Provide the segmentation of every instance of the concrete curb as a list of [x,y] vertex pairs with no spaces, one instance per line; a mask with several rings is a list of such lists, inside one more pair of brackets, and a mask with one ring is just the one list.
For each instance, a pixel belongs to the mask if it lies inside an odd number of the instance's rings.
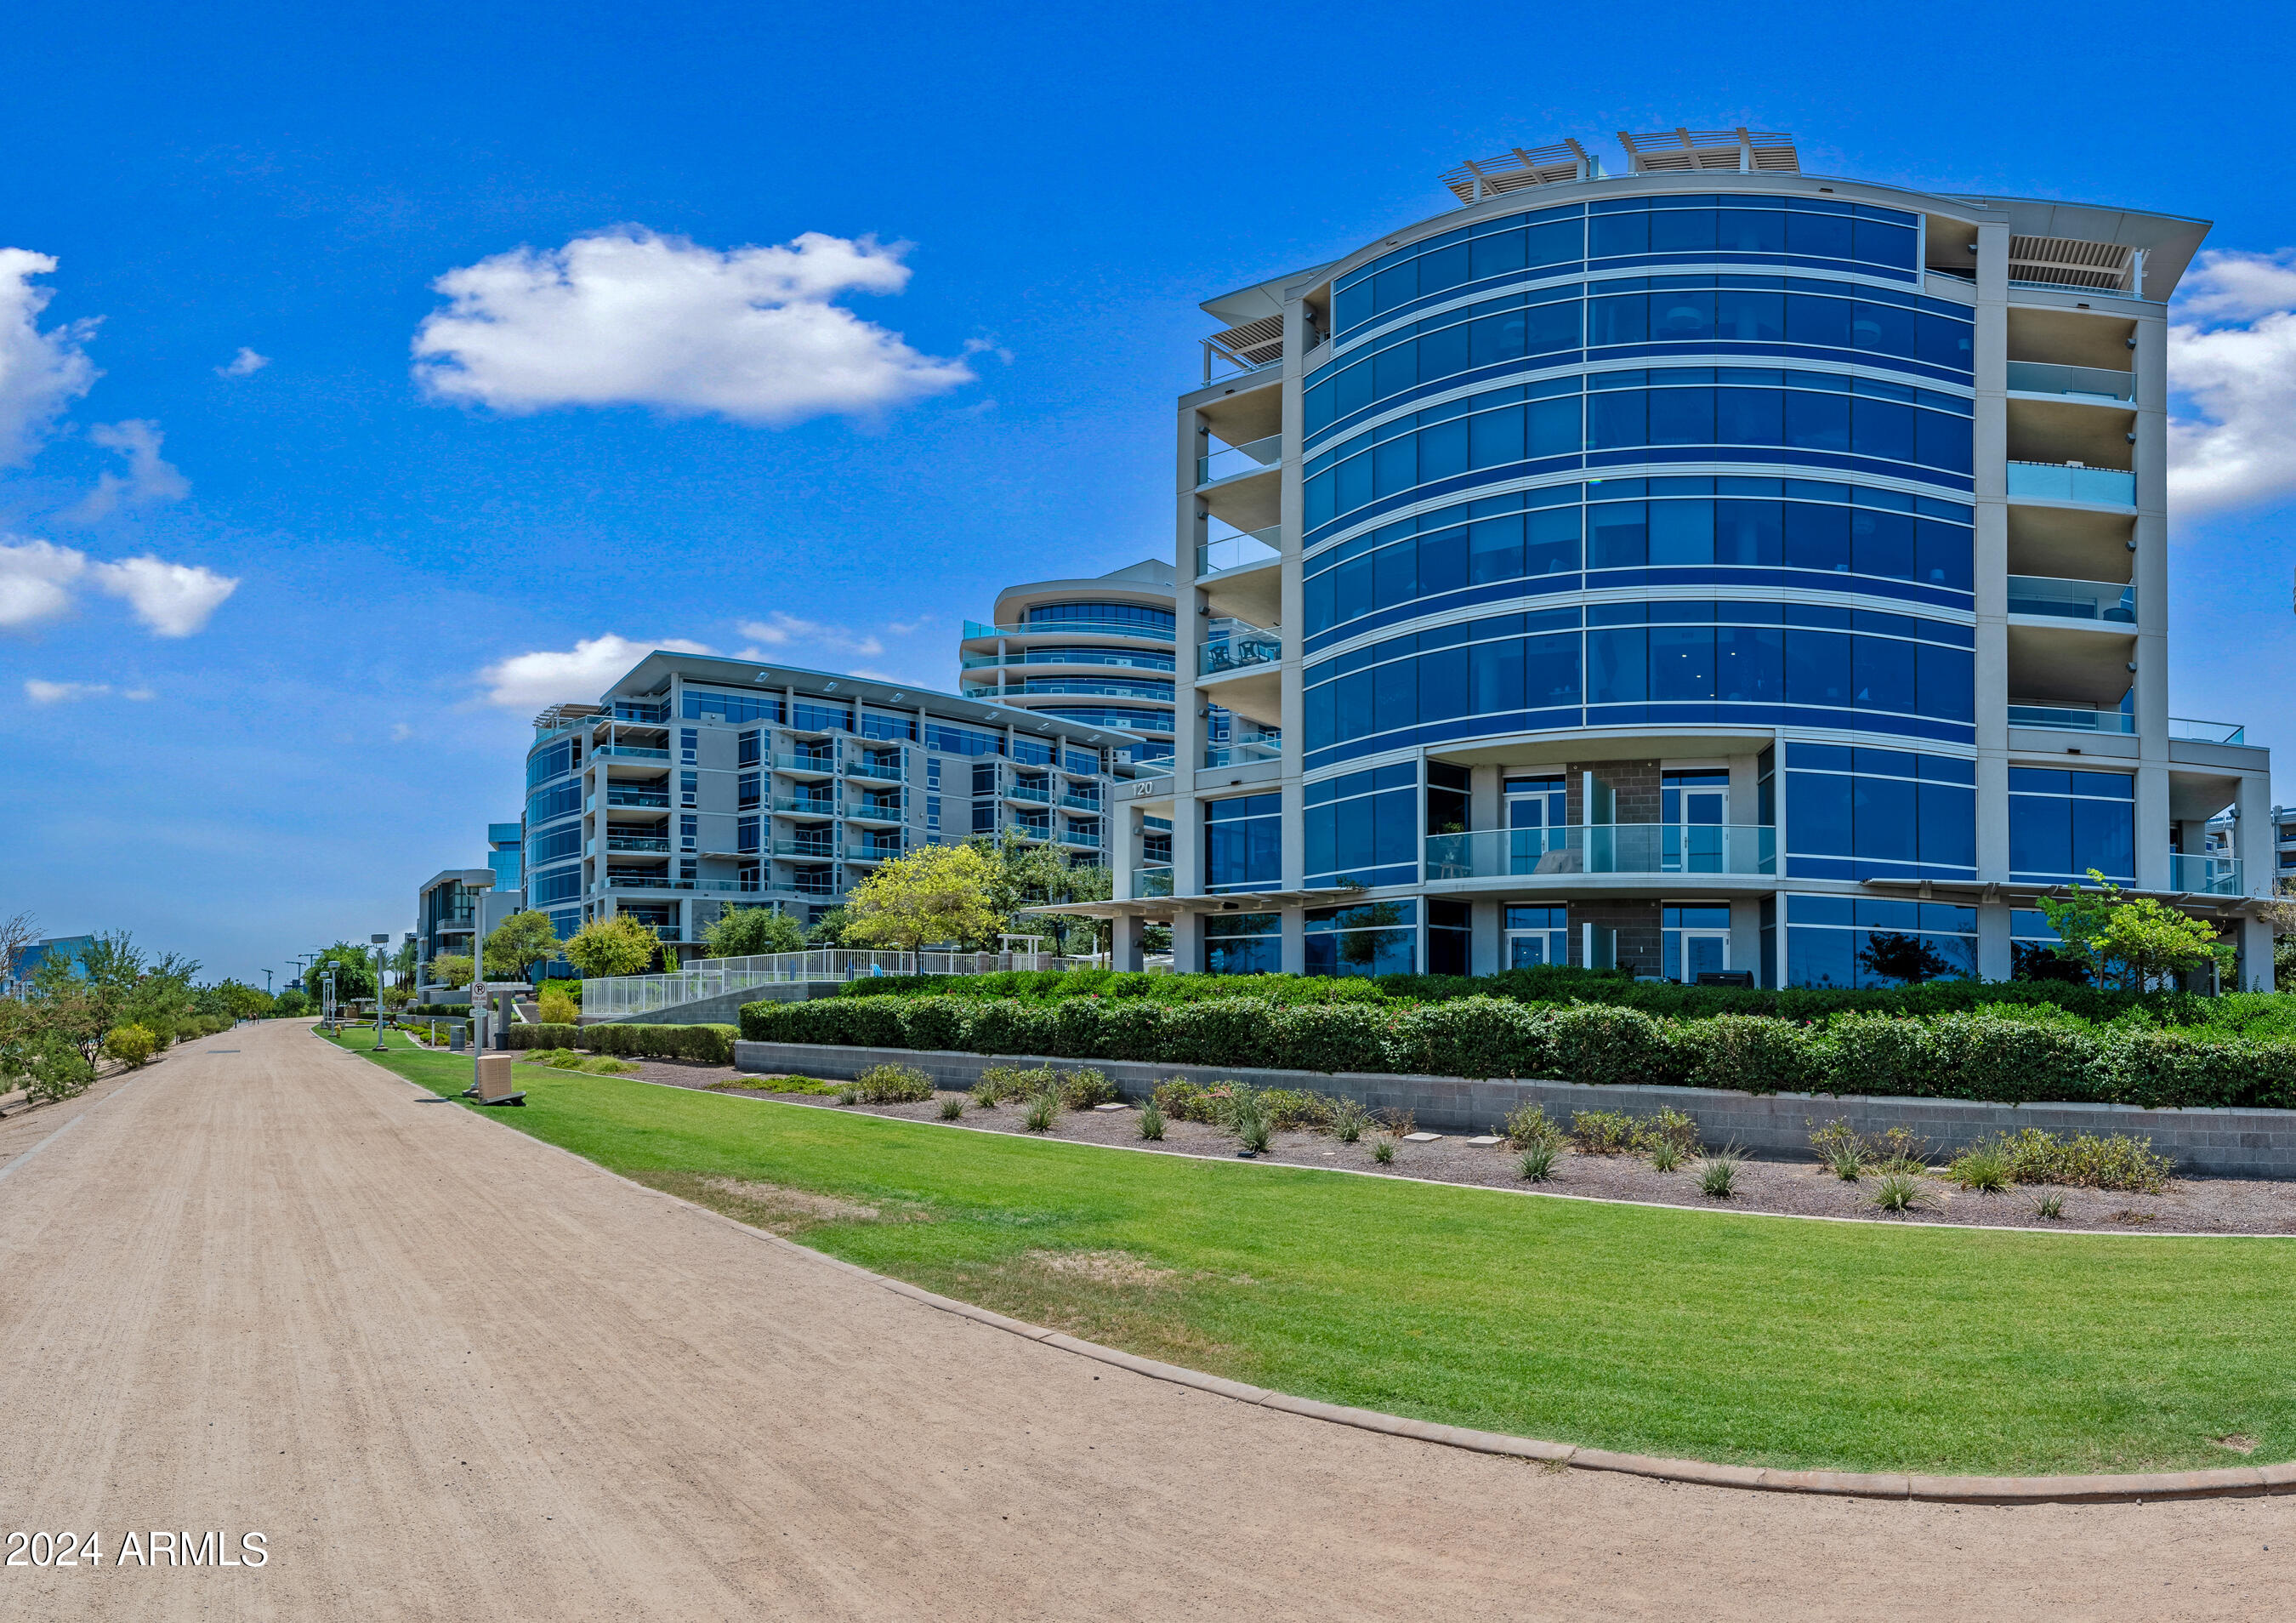
[[[522,1133],[521,1139],[572,1159],[585,1169],[942,1313],[1139,1375],[1260,1407],[1351,1428],[1463,1450],[1697,1486],[1755,1491],[1986,1505],[2144,1502],[2296,1494],[2296,1461],[2265,1466],[2180,1472],[2028,1477],[1958,1477],[1775,1470],[1620,1453],[1454,1426],[1298,1397],[1143,1357],[1037,1326],[874,1273],[619,1174],[570,1150]],[[421,1087],[386,1070],[393,1080]]]

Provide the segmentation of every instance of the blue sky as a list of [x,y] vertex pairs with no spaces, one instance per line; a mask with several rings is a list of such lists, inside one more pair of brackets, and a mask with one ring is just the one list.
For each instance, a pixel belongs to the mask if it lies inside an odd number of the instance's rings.
[[2218,264],[2181,356],[2208,414],[2184,455],[2204,472],[2177,529],[2173,708],[2240,722],[2296,763],[2288,522],[2296,502],[2296,223],[2276,53],[2285,11],[2234,4],[2164,37],[2157,8],[1944,5],[1896,18],[1857,8],[1220,8],[626,6],[173,7],[130,4],[92,18],[56,7],[17,18],[0,84],[0,338],[1,914],[29,909],[52,934],[118,927],[246,979],[336,936],[407,927],[420,880],[480,858],[485,822],[516,816],[525,725],[539,696],[593,697],[619,646],[674,640],[951,686],[956,625],[1005,583],[1169,556],[1169,401],[1195,366],[1201,298],[1337,253],[1447,204],[1434,177],[1459,160],[1572,134],[1612,149],[1616,129],[1747,125],[1796,133],[1807,169],[1935,187],[2118,202],[2214,218]]

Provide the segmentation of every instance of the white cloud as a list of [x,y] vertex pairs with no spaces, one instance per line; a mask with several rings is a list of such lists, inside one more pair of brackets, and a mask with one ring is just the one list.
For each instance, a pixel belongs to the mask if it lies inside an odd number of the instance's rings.
[[36,704],[45,705],[106,696],[112,690],[108,684],[89,684],[72,682],[53,682],[29,678],[24,684],[24,691],[29,701]]
[[39,540],[19,540],[12,544],[0,544],[0,629],[25,625],[68,613],[72,602],[70,588],[84,573],[86,560],[82,553]]
[[521,249],[448,271],[433,284],[450,302],[423,321],[413,343],[415,377],[436,397],[517,414],[562,406],[648,405],[671,412],[718,415],[742,424],[784,424],[823,415],[871,413],[955,388],[975,378],[963,361],[921,355],[893,332],[863,320],[832,301],[841,292],[898,293],[910,276],[899,246],[807,232],[787,245],[718,251],[635,227],[575,238],[561,250]]
[[152,700],[156,696],[154,691],[149,688],[139,688],[125,689],[120,696],[124,699],[138,702],[144,702]]
[[57,262],[53,257],[15,248],[0,249],[0,464],[20,460],[34,450],[53,420],[74,400],[85,394],[100,374],[80,347],[96,328],[94,319],[70,323],[42,332],[36,320],[53,295],[53,290],[32,286],[30,278],[54,272]]
[[160,637],[187,637],[203,629],[211,614],[236,589],[239,580],[220,575],[202,566],[171,564],[148,555],[114,563],[94,564],[90,573],[99,589],[127,600],[136,617]]
[[160,457],[163,433],[149,421],[128,420],[114,424],[94,424],[89,430],[89,439],[100,447],[119,453],[128,464],[126,476],[108,470],[100,475],[95,489],[73,509],[73,516],[86,522],[99,519],[120,508],[154,506],[183,499],[189,495],[190,483],[176,468]]
[[270,364],[270,358],[248,347],[241,346],[231,361],[214,369],[218,375],[234,379],[250,376]]
[[[742,636],[765,647],[782,647],[796,643],[804,643],[872,658],[885,652],[883,643],[873,635],[854,633],[844,626],[808,621],[775,611],[764,620],[738,622],[736,629]],[[737,657],[763,658],[767,656],[744,650]]]
[[529,710],[561,702],[590,703],[649,654],[657,650],[706,654],[712,651],[701,644],[677,639],[636,641],[611,633],[594,638],[578,639],[571,651],[536,651],[512,656],[481,670],[477,680],[487,687],[486,701],[507,708]]
[[2168,349],[2173,412],[2169,430],[2170,498],[2181,515],[2259,503],[2296,492],[2296,251],[2275,255],[2216,251],[2202,254],[2173,307]]

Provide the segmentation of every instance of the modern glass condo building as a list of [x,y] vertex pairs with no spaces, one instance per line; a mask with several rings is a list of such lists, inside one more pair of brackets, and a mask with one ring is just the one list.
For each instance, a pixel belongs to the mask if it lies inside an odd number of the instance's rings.
[[[1645,976],[1749,975],[1760,985],[1869,985],[1957,975],[2006,979],[2048,935],[2033,898],[2091,869],[2220,923],[2251,985],[2270,984],[2270,934],[2254,911],[2276,874],[2267,757],[2231,725],[2172,718],[2167,684],[2166,301],[2206,231],[2204,222],[2107,207],[1935,194],[1803,173],[1785,136],[1681,131],[1624,137],[1627,172],[1612,176],[1576,143],[1464,165],[1446,178],[1456,206],[1335,260],[1211,300],[1205,382],[1178,400],[1175,777],[1128,785],[1116,833],[1120,953],[1144,920],[1170,920],[1179,968],[1480,972],[1535,962],[1627,966]],[[1246,718],[1277,741],[1267,760],[1220,754],[1202,732],[1215,709]],[[1138,846],[1145,817],[1170,820],[1171,866],[1160,879]],[[2211,849],[2208,821],[2231,810],[2232,850]]]
[[964,622],[959,652],[963,694],[1129,736],[1119,751],[1128,761],[1168,761],[1173,752],[1175,688],[1174,570],[1164,559],[1148,559],[1101,577],[1035,582],[1008,587],[997,595],[991,622]]
[[1103,827],[1132,736],[1119,729],[873,679],[759,665],[750,662],[658,650],[593,703],[561,704],[540,713],[526,758],[524,904],[547,911],[562,940],[589,919],[627,912],[691,955],[726,905],[769,905],[809,923],[879,864],[919,847],[1006,830],[1064,849],[1073,865],[1103,861]]

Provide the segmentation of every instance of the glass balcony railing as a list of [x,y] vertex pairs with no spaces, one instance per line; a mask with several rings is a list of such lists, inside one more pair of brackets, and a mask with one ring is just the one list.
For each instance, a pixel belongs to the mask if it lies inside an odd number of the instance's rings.
[[773,767],[775,770],[829,774],[834,771],[834,756],[828,754],[794,754],[776,753],[772,757]]
[[2172,739],[2228,745],[2244,744],[2244,726],[2241,725],[2171,717],[2169,723],[2169,736]]
[[1775,828],[1767,826],[1737,825],[1624,824],[1484,831],[1426,836],[1426,875],[1428,881],[1606,873],[1663,875],[1764,875],[1776,872]]
[[835,800],[827,797],[774,796],[772,802],[773,810],[780,812],[800,815],[834,816],[837,809]]
[[1280,526],[1271,526],[1259,531],[1211,537],[1196,547],[1196,573],[1199,577],[1227,570],[1280,561]]
[[846,861],[854,862],[874,863],[894,861],[906,853],[898,844],[849,845],[846,853]]
[[849,779],[895,783],[903,781],[901,768],[898,760],[889,764],[863,755],[849,761],[845,771]]
[[1172,672],[1177,664],[1173,655],[1091,648],[1057,648],[1046,650],[1016,650],[1003,657],[994,654],[964,655],[960,661],[962,670],[1034,665],[1086,666]]
[[670,804],[667,792],[653,792],[610,790],[606,798],[608,807],[638,807],[666,808]]
[[668,852],[670,842],[665,837],[610,836],[605,843],[608,852]]
[[668,749],[615,744],[593,747],[592,754],[619,758],[632,758],[667,761],[670,756]]
[[2170,888],[2177,892],[2222,896],[2242,895],[2242,862],[2236,856],[2170,854]]
[[1238,446],[1222,446],[1198,458],[1197,485],[1201,487],[1267,471],[1281,462],[1283,437],[1279,433]]
[[1065,809],[1089,813],[1098,813],[1102,809],[1102,803],[1097,797],[1077,795],[1062,795],[1058,803]]
[[776,839],[770,843],[770,854],[780,857],[817,861],[833,861],[835,853],[832,845],[825,842],[811,842],[783,839]]
[[1233,767],[1281,760],[1282,745],[1280,731],[1230,738],[1226,741],[1208,744],[1204,751],[1203,765],[1207,768]]
[[2068,464],[2010,461],[2007,465],[2007,494],[2012,497],[2128,507],[2135,506],[2135,476],[2133,472]]
[[1167,704],[1174,702],[1174,694],[1169,684],[1123,681],[1097,681],[1087,679],[1034,678],[1019,682],[1009,682],[1001,689],[993,684],[970,684],[961,689],[964,697],[994,702],[999,699],[1051,696],[1077,696],[1137,699]]
[[1169,642],[1174,640],[1174,630],[1169,625],[1155,625],[1131,620],[1079,617],[999,625],[964,620],[961,630],[964,639],[1022,636],[1054,636],[1086,633]]
[[1062,843],[1071,845],[1097,850],[1103,844],[1103,836],[1096,830],[1082,830],[1070,828],[1062,831],[1059,836]]
[[2125,402],[2133,401],[2133,373],[2122,370],[2011,360],[2006,365],[2006,388],[2012,391],[2092,397]]
[[2014,727],[2112,734],[2134,734],[2134,718],[2118,710],[2105,711],[2068,707],[2012,704],[2006,707],[2007,725]]
[[1283,655],[1279,636],[1239,620],[1224,618],[1211,621],[1207,628],[1206,639],[1200,648],[1200,675],[1211,676],[1278,663]]
[[886,800],[865,799],[848,803],[845,813],[847,819],[886,822],[899,822],[905,820],[906,809],[898,800]]
[[2134,586],[2073,579],[2011,575],[2007,579],[2007,612],[2012,614],[2036,615],[2135,625],[2137,614]]
[[1173,894],[1172,869],[1168,866],[1152,866],[1133,869],[1131,878],[1131,895],[1135,898],[1167,897]]

